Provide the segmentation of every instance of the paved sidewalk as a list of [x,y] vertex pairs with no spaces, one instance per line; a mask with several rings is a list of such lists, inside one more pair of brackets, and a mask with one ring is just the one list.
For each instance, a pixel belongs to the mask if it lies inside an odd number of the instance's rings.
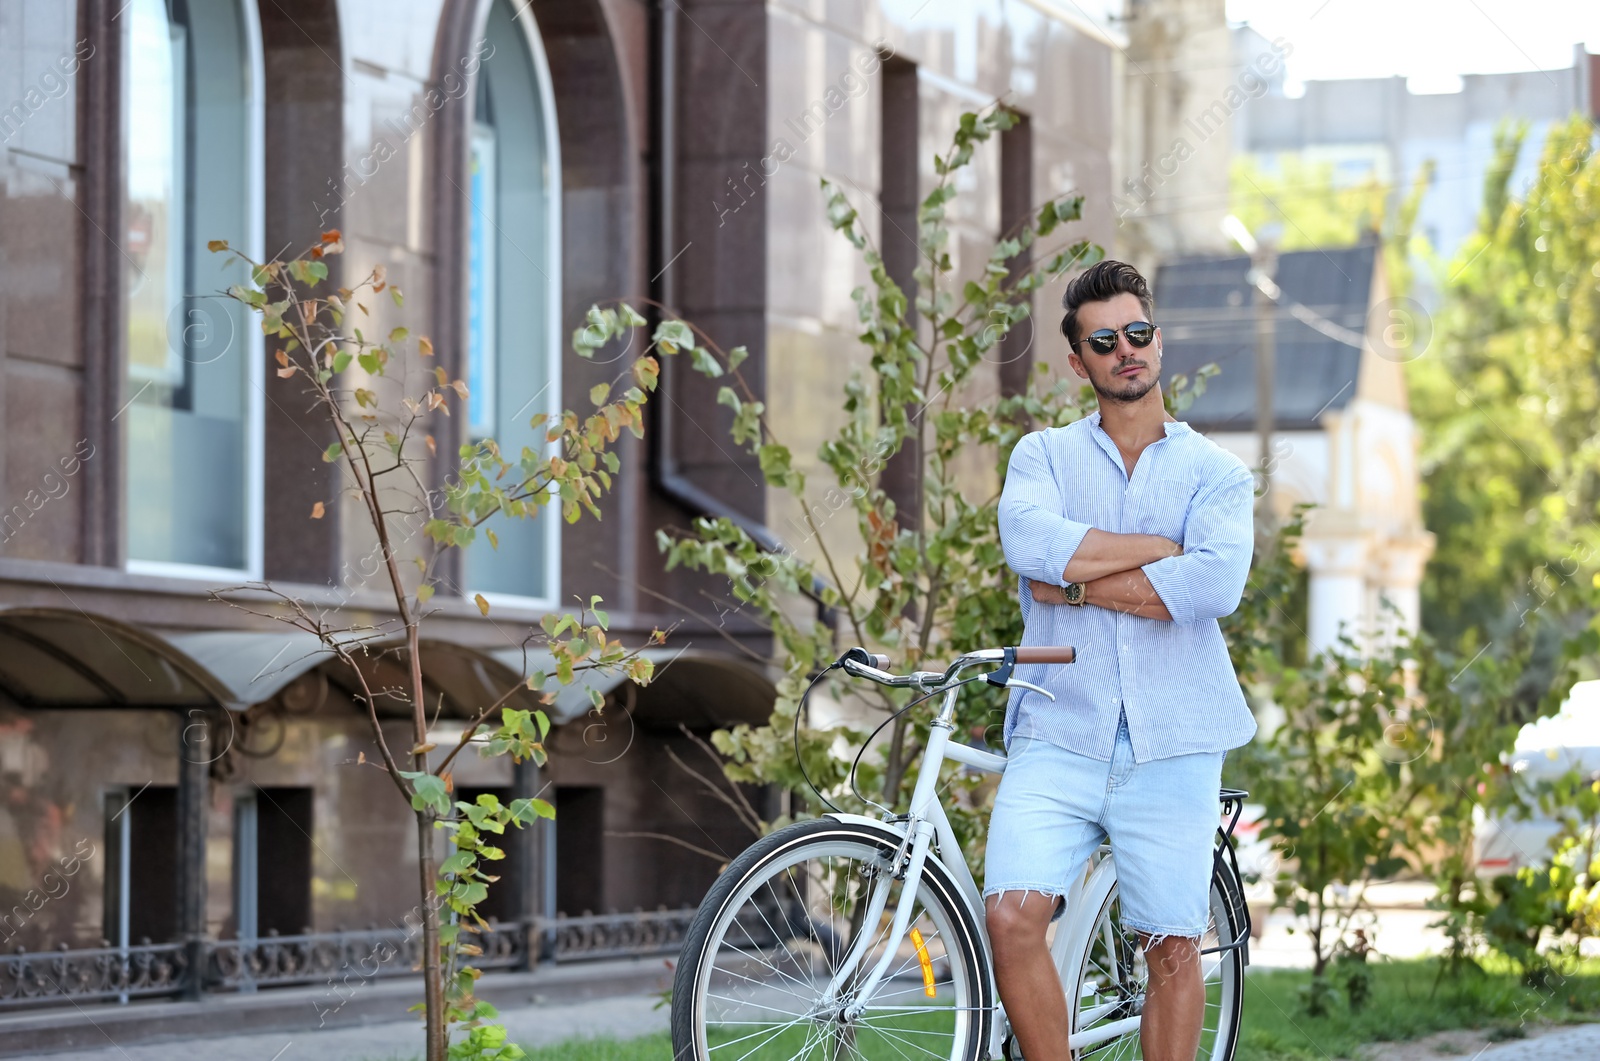
[[[52,1061],[213,1061],[222,1057],[232,1061],[411,1061],[422,1054],[421,1033],[416,1020],[356,1027],[213,1037],[121,1046],[108,1041],[101,1049],[17,1056]],[[602,1034],[623,1040],[668,1029],[668,1007],[656,1008],[660,995],[630,995],[611,998],[525,1006],[501,1012],[513,1040],[526,1048],[542,1046],[574,1037]]]
[[1489,1042],[1484,1038],[1492,1029],[1456,1029],[1402,1042],[1372,1044],[1366,1048],[1365,1061],[1589,1061],[1600,1058],[1600,1024],[1561,1026],[1534,1024],[1526,1028],[1529,1038],[1502,1042]]
[[1491,1045],[1475,1054],[1462,1055],[1458,1058],[1441,1058],[1440,1061],[1544,1061],[1571,1061],[1600,1058],[1600,1024],[1589,1024],[1552,1031],[1534,1038]]

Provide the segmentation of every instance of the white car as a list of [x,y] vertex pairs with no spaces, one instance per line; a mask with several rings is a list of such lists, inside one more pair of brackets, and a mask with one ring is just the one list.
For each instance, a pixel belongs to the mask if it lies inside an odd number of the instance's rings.
[[[1554,780],[1575,769],[1588,778],[1600,777],[1600,681],[1577,682],[1557,714],[1522,727],[1512,752],[1506,759],[1513,771],[1530,781]],[[1476,863],[1479,876],[1492,877],[1528,866],[1545,866],[1551,854],[1550,843],[1562,829],[1562,821],[1536,811],[1528,818],[1487,814],[1479,807],[1474,813]]]

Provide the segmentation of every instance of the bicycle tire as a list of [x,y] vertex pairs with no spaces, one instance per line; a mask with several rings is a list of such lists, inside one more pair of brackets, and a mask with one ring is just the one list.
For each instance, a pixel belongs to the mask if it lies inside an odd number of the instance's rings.
[[[730,932],[735,930],[746,904],[779,875],[814,858],[837,857],[874,865],[867,875],[886,869],[902,843],[900,835],[889,829],[825,818],[797,823],[764,837],[736,858],[712,886],[687,932],[674,977],[671,1020],[674,1061],[756,1061],[771,1038],[742,1053],[711,1042],[707,1013],[715,1001],[734,1001],[714,996],[712,979]],[[948,1056],[954,1061],[978,1061],[986,1048],[994,1009],[987,954],[980,928],[954,879],[934,858],[928,858],[916,899],[939,931],[955,1008]],[[809,937],[798,941],[811,952],[822,951],[823,974],[831,958],[855,941],[819,933],[807,899],[799,902]],[[788,980],[800,986],[820,975],[801,963],[784,961]],[[805,1030],[804,1019],[819,1027],[825,1022],[803,1015],[774,1028],[780,1037],[790,1025]],[[810,1061],[814,1051],[806,1044],[797,1056],[788,1043],[779,1050],[782,1057]],[[792,908],[781,911],[779,935],[796,924]],[[742,959],[756,948],[753,940],[743,951],[736,944],[728,950]],[[774,999],[763,993],[764,1006],[748,1000],[743,1004],[770,1011]],[[723,966],[723,975],[754,982],[754,978]],[[747,941],[755,921],[747,920],[739,930]],[[745,990],[771,991],[776,979]],[[883,1030],[862,1021],[863,1035]],[[787,959],[794,958],[787,941],[780,938]],[[773,920],[762,913],[765,929],[774,930]],[[837,1040],[829,1039],[828,1050],[837,1050]],[[822,1035],[842,1035],[830,1028]]]
[[[1143,955],[1134,932],[1120,927],[1120,891],[1113,868],[1110,883],[1099,897],[1088,897],[1095,907],[1094,919],[1060,971],[1068,1002],[1070,1035],[1076,1035],[1102,1021],[1121,1020],[1141,1014],[1147,975],[1142,973]],[[1243,938],[1245,920],[1242,892],[1228,867],[1219,860],[1214,865],[1210,893],[1211,917],[1207,935],[1202,941],[1202,962],[1212,966],[1206,970],[1206,1016],[1196,1061],[1232,1061],[1237,1049],[1248,939]],[[1074,1052],[1076,1061],[1135,1061],[1143,1056],[1137,1026],[1130,1031]]]

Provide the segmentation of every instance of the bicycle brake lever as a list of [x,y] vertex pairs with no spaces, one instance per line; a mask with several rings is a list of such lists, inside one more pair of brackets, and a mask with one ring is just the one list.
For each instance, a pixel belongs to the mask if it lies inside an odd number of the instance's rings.
[[1007,687],[1019,687],[1036,692],[1044,696],[1054,703],[1056,699],[1055,695],[1037,685],[1015,677],[1013,677],[1005,682]]

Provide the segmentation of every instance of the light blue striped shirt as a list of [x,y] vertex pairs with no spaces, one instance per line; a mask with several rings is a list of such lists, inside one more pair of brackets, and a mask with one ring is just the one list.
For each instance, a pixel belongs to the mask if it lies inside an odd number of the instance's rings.
[[[1079,653],[1074,665],[1019,665],[1015,675],[1053,692],[1055,703],[1027,690],[1012,690],[1004,731],[1006,745],[1019,733],[1104,761],[1111,760],[1120,714],[1125,713],[1135,761],[1236,748],[1252,739],[1257,726],[1240,690],[1217,619],[1237,609],[1248,575],[1253,551],[1253,477],[1243,462],[1182,422],[1165,423],[1165,434],[1142,452],[1129,479],[1121,455],[1096,412],[1070,425],[1031,433],[1021,439],[1012,454],[999,507],[999,530],[1008,565],[1018,574],[1025,645],[1075,645]],[[1183,555],[1160,559],[1141,568],[1173,618],[1171,622],[1129,615],[1094,606],[1043,605],[1032,602],[1026,578],[1061,586],[1064,568],[1091,527],[1110,532],[1160,535],[1181,543]]]

